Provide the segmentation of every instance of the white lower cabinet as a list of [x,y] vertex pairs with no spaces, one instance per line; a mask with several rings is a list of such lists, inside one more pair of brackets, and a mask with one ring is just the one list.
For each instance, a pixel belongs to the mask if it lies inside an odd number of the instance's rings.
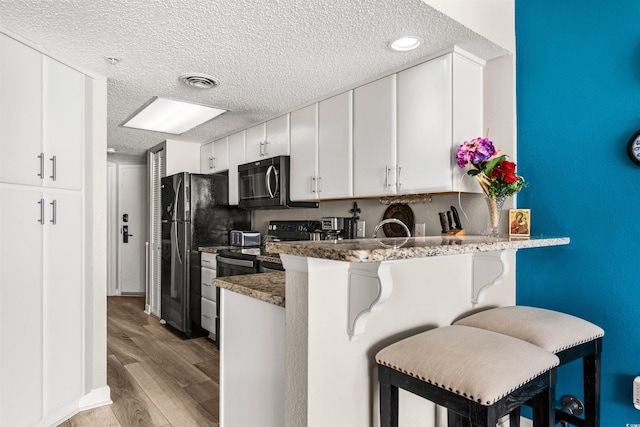
[[216,340],[216,333],[215,322],[217,313],[216,288],[212,283],[216,276],[216,254],[201,252],[201,327],[209,332],[209,337]]
[[0,184],[0,425],[15,426],[36,424],[56,412],[70,413],[82,395],[82,351],[83,305],[82,194],[73,192],[42,191],[32,187],[17,187]]

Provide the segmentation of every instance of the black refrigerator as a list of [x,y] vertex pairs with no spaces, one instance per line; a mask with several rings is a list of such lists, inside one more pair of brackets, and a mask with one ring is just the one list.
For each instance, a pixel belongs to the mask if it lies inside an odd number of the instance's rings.
[[161,264],[161,317],[168,325],[190,337],[205,335],[200,325],[201,317],[200,256],[198,248],[204,246],[219,246],[229,245],[229,231],[233,229],[249,230],[251,225],[250,212],[228,204],[228,173],[221,173],[210,175],[180,173],[175,175],[165,177],[161,179],[162,225]]

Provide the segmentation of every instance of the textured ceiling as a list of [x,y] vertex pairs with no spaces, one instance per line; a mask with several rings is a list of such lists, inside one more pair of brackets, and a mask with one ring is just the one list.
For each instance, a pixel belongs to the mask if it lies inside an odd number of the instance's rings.
[[[203,143],[269,118],[326,95],[418,60],[455,44],[486,60],[504,55],[506,51],[419,0],[112,0],[0,0],[0,26],[36,44],[73,65],[108,78],[108,146],[115,148],[119,155],[140,158],[146,149],[168,138]],[[123,128],[118,125],[153,96],[158,96],[207,104],[231,111],[180,136]],[[206,73],[218,79],[222,84],[215,89],[203,90],[183,85],[177,78],[184,73]],[[388,50],[387,43],[401,35],[417,35],[426,42],[415,51],[399,53]],[[108,55],[122,58],[118,65],[110,65],[104,60]]]

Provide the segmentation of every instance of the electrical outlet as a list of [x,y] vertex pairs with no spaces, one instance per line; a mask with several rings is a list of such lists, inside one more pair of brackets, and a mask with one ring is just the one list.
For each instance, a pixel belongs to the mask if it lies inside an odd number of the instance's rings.
[[415,224],[414,233],[415,237],[424,237],[425,233],[425,223],[417,223]]
[[356,230],[356,237],[359,238],[365,238],[366,236],[365,221],[357,221]]
[[634,379],[633,384],[633,397],[634,407],[639,410],[640,410],[640,376],[636,376]]

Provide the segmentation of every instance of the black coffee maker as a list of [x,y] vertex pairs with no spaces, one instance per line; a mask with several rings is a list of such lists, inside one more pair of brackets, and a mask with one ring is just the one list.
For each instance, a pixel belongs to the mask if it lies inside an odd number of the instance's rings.
[[323,236],[323,240],[334,240],[353,239],[355,232],[355,223],[353,218],[349,217],[323,217],[321,221]]

